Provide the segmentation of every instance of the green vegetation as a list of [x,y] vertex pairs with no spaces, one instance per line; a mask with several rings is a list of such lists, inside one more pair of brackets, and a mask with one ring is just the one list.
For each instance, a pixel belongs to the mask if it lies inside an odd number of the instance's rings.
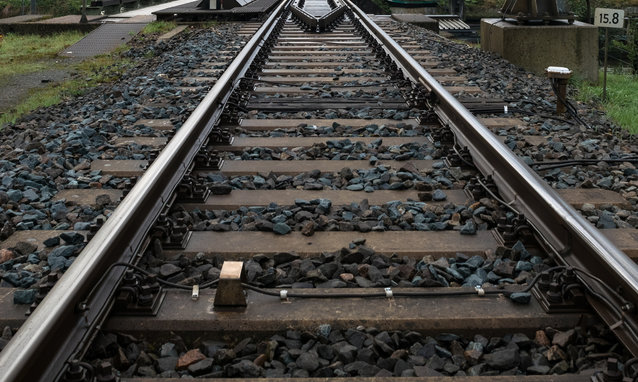
[[168,32],[175,28],[176,28],[177,24],[175,22],[158,21],[147,24],[140,34],[144,35],[159,34],[163,34]]
[[576,81],[575,83],[578,89],[578,99],[582,101],[596,101],[612,120],[622,127],[628,130],[633,134],[638,133],[638,120],[635,115],[638,115],[638,82],[638,77],[622,74],[607,73],[607,101],[602,102],[602,72],[601,72],[599,85],[595,86],[589,84],[585,82]]
[[[61,16],[69,14],[80,14],[82,0],[36,0],[37,10],[38,14],[49,14],[55,16]],[[0,0],[0,12],[2,17],[5,17],[19,15],[23,6],[25,7],[26,14],[30,12],[31,0]],[[90,4],[90,0],[87,0],[87,5]]]
[[76,96],[84,93],[89,89],[104,83],[113,82],[121,77],[125,70],[132,66],[131,60],[121,58],[121,53],[128,48],[123,48],[110,55],[100,55],[73,65],[69,68],[76,73],[70,80],[61,83],[53,84],[47,87],[34,89],[30,92],[29,96],[13,109],[4,114],[0,114],[0,127],[6,123],[13,122],[22,115],[30,112],[40,107],[50,106],[58,103],[66,97]]
[[372,3],[376,5],[384,14],[391,14],[391,10],[389,5],[388,4],[385,0],[372,0]]
[[4,36],[0,53],[0,83],[4,82],[7,76],[32,72],[46,68],[51,65],[48,61],[56,56],[58,52],[80,40],[84,35],[79,32],[65,32],[57,34],[46,36],[9,34]]

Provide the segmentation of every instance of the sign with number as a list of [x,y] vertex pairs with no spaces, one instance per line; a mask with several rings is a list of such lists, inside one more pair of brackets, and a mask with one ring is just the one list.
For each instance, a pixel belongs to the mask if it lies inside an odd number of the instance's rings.
[[595,13],[594,24],[595,26],[611,28],[623,28],[624,24],[624,10],[604,8],[596,8]]

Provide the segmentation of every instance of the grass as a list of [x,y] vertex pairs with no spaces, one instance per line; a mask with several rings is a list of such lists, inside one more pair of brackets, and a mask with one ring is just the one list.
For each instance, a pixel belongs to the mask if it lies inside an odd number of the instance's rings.
[[28,73],[43,69],[51,65],[45,61],[55,58],[58,52],[80,40],[84,35],[79,32],[66,32],[47,36],[9,34],[4,36],[0,50],[0,84],[6,76]]
[[13,109],[3,114],[0,114],[0,127],[7,123],[13,123],[17,118],[38,108],[50,106],[61,102],[64,98],[81,95],[90,89],[103,83],[113,82],[121,77],[124,71],[134,64],[129,59],[123,59],[119,54],[126,48],[123,48],[110,55],[102,55],[89,59],[83,61],[74,65],[71,69],[78,73],[71,79],[61,83],[53,84],[47,87],[34,89],[30,92],[29,96]]
[[[49,14],[53,16],[61,16],[69,14],[79,14],[82,0],[37,0],[37,13],[42,14]],[[19,15],[21,10],[22,5],[24,5],[27,13],[29,13],[31,2],[22,0],[0,0],[0,10],[7,16],[12,16]],[[87,5],[91,2],[87,0]]]
[[578,99],[582,101],[588,101],[593,100],[599,102],[602,108],[610,117],[615,123],[628,130],[633,134],[638,133],[638,100],[638,78],[634,76],[623,74],[607,73],[607,100],[602,102],[602,72],[601,70],[599,83],[596,87],[585,82],[575,82],[578,89]]
[[177,25],[175,22],[157,21],[148,24],[141,32],[142,35],[159,34],[163,34],[168,32],[177,27]]

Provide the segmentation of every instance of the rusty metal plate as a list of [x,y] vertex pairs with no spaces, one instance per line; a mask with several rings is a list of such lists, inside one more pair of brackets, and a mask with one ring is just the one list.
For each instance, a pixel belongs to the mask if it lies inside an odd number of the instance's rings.
[[337,231],[333,232],[316,232],[313,236],[307,237],[298,232],[292,232],[286,235],[278,235],[271,232],[245,231],[217,232],[199,231],[193,233],[186,249],[177,251],[173,250],[164,250],[162,255],[167,258],[180,254],[192,257],[201,252],[211,255],[220,254],[227,260],[236,260],[245,259],[255,254],[265,254],[270,255],[281,252],[294,251],[301,256],[311,257],[318,256],[324,252],[333,252],[339,250],[358,238],[365,238],[367,246],[379,253],[413,257],[420,260],[424,255],[440,256],[453,256],[458,252],[470,255],[484,255],[486,251],[493,251],[499,244],[493,231],[478,231],[476,235],[463,235],[455,231],[404,231],[370,232],[366,233]]
[[295,128],[302,124],[310,126],[331,126],[334,122],[344,126],[359,127],[367,126],[373,124],[379,125],[394,126],[401,124],[409,126],[418,126],[418,121],[412,118],[410,119],[397,120],[387,119],[301,119],[287,119],[283,120],[277,119],[241,119],[240,126],[245,129],[252,130],[269,130],[281,128]]
[[311,171],[317,169],[323,172],[337,172],[346,167],[353,169],[368,169],[376,167],[380,165],[397,170],[409,163],[413,165],[417,170],[422,171],[431,170],[434,160],[389,161],[379,161],[376,165],[372,165],[366,160],[342,160],[338,161],[332,160],[287,161],[257,160],[246,161],[242,160],[233,160],[223,162],[221,170],[226,176],[258,174],[259,173],[294,174]]
[[[234,190],[228,195],[212,195],[203,203],[180,203],[180,205],[187,210],[199,209],[203,210],[236,209],[242,206],[266,206],[272,202],[281,205],[293,205],[296,199],[312,200],[322,198],[331,200],[333,206],[342,206],[367,199],[370,205],[380,205],[393,200],[413,200],[418,201],[418,192],[413,190],[398,191],[380,190],[369,193],[345,190],[328,190],[316,191],[294,190]],[[428,205],[440,205],[448,203],[464,204],[469,200],[463,190],[446,190],[447,200],[438,202],[427,202]]]
[[[391,299],[359,297],[332,299],[327,304],[325,299],[292,298],[288,301],[281,301],[279,297],[267,296],[251,291],[247,293],[247,304],[246,308],[217,310],[212,307],[216,291],[202,290],[198,301],[192,301],[188,291],[169,291],[164,303],[157,316],[140,318],[127,316],[112,316],[106,323],[106,330],[120,332],[145,332],[148,336],[158,332],[182,331],[221,336],[229,334],[265,335],[290,329],[314,331],[319,325],[329,323],[333,329],[346,329],[363,325],[381,330],[413,330],[429,335],[447,332],[470,335],[476,334],[493,335],[510,332],[534,334],[539,328],[552,327],[559,329],[572,328],[578,325],[583,314],[565,314],[547,315],[534,299],[527,305],[518,305],[500,295],[482,297],[467,296],[421,298],[396,297]],[[366,289],[338,289],[340,293],[363,294]],[[331,291],[313,289],[314,293],[331,293]],[[290,292],[305,292],[299,289]]]
[[112,144],[116,146],[127,146],[133,144],[141,146],[161,147],[165,146],[168,141],[168,139],[164,137],[149,137],[137,136],[135,137],[122,137],[116,138],[112,140]]
[[101,173],[120,177],[128,177],[139,176],[143,174],[144,170],[149,164],[147,160],[94,160],[91,164],[91,171],[101,171]]
[[231,145],[216,145],[212,147],[219,151],[240,151],[244,149],[253,147],[274,148],[281,148],[310,147],[316,144],[324,144],[329,141],[348,139],[352,142],[361,142],[365,145],[380,139],[383,146],[395,146],[414,143],[422,145],[431,143],[426,137],[420,136],[418,137],[354,137],[350,138],[320,137],[235,137]]
[[123,195],[123,191],[116,189],[66,189],[58,192],[52,199],[55,200],[59,200],[63,199],[68,202],[72,202],[78,205],[83,205],[96,206],[96,197],[103,195],[108,195],[112,202],[118,202]]
[[173,130],[174,127],[170,119],[141,119],[134,124],[137,126],[144,126],[152,128],[156,130],[166,131],[167,130]]

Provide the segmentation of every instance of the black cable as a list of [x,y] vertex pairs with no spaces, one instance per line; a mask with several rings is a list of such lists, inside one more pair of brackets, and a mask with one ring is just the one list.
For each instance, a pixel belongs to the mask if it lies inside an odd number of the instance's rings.
[[497,196],[478,178],[477,177],[477,181],[492,198],[496,200],[504,206],[511,210],[514,213],[518,216],[520,216],[522,212],[520,212],[513,207],[508,203],[501,199]]
[[[117,262],[110,265],[108,269],[104,272],[98,281],[91,290],[85,299],[80,303],[86,305],[90,301],[94,293],[99,286],[103,284],[104,280],[116,266],[121,266],[130,268],[135,270],[147,276],[155,275],[149,272],[142,268],[132,264],[123,262]],[[187,290],[192,290],[192,286],[183,285],[174,283],[164,280],[160,278],[155,279],[161,284],[178,289]],[[200,285],[200,289],[205,289],[210,287],[216,284],[220,280],[214,280]]]
[[631,157],[612,159],[571,159],[562,161],[540,162],[533,162],[530,166],[538,166],[537,171],[563,167],[571,165],[586,164],[595,164],[599,162],[614,163],[620,163],[627,162],[638,163],[638,156],[631,156]]
[[[386,290],[363,293],[300,293],[290,292],[286,293],[286,297],[307,298],[358,298],[356,297],[366,298],[387,297]],[[450,296],[473,295],[477,295],[477,290],[473,288],[464,290],[453,290],[447,291],[443,290],[433,291],[392,291],[392,297],[427,297]],[[281,297],[281,291],[274,291],[257,287],[249,284],[242,283],[243,287],[261,294],[270,296]],[[515,292],[497,289],[484,290],[484,294],[503,294],[508,295]]]
[[[517,107],[518,108],[512,108],[510,109],[512,113],[527,114],[525,115],[536,116],[546,119],[551,119],[568,124],[572,125],[576,124],[574,122],[557,116],[546,114],[540,114],[528,111],[525,110]],[[527,102],[535,106],[537,105],[531,102]]]
[[588,129],[592,128],[583,120],[578,116],[578,112],[576,108],[568,101],[561,96],[557,86],[556,82],[550,79],[550,83],[555,94],[559,101],[565,105],[566,109],[573,118],[583,126]]

